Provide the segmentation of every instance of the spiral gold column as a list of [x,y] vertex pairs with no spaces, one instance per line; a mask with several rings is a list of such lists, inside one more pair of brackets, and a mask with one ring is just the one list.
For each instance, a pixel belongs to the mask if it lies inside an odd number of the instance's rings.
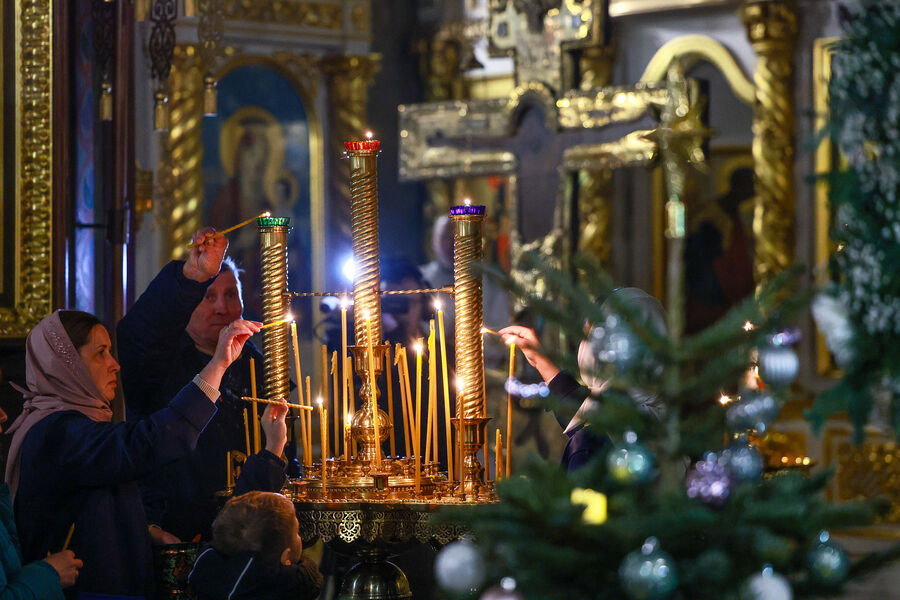
[[484,206],[465,205],[451,207],[450,217],[454,225],[454,272],[455,336],[457,373],[459,382],[457,392],[457,425],[462,437],[462,463],[459,493],[469,499],[475,499],[488,493],[483,484],[483,469],[476,454],[483,444],[484,426],[487,422],[485,402],[483,340],[483,296],[481,275],[476,270],[476,265],[482,258]]
[[755,271],[757,283],[762,283],[786,268],[793,262],[795,194],[794,186],[795,114],[793,88],[793,57],[798,34],[796,7],[794,0],[747,0],[742,8],[742,18],[758,60],[754,73],[755,93],[753,130],[754,138],[752,150],[755,166],[755,189],[756,199],[753,226],[755,237]]
[[[290,229],[290,218],[269,218],[257,218],[261,239],[261,254],[263,321],[267,323],[283,320],[288,310],[287,283],[287,235]],[[270,399],[289,398],[290,391],[289,374],[289,356],[287,323],[263,329],[264,366],[264,397]]]
[[[379,140],[368,140],[345,142],[345,148],[350,164],[351,226],[354,272],[353,307],[355,343],[350,349],[355,359],[355,369],[362,382],[359,392],[360,408],[354,415],[351,426],[352,437],[360,443],[360,457],[371,462],[375,460],[375,418],[377,418],[379,443],[386,440],[393,426],[384,412],[380,410],[373,416],[371,392],[374,388],[377,403],[378,393],[377,378],[383,369],[383,359],[387,346],[382,345],[382,320],[379,290],[380,286],[377,183],[377,155],[380,144]],[[372,338],[374,361],[374,373],[370,373],[367,360],[367,317]],[[372,385],[370,377],[376,378],[376,385]]]

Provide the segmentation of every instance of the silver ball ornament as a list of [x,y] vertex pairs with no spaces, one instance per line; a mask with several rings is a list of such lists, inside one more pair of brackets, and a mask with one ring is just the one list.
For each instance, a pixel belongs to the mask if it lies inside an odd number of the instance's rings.
[[645,447],[637,442],[637,435],[630,431],[625,434],[625,443],[616,446],[607,456],[607,469],[614,480],[623,485],[630,485],[644,482],[648,480],[652,474],[654,463],[652,453]]
[[741,600],[793,600],[792,588],[786,578],[774,571],[770,565],[765,565],[761,573],[754,575],[748,579],[742,587],[740,597]]
[[678,584],[678,578],[674,560],[669,554],[659,549],[657,539],[652,537],[646,540],[640,549],[629,553],[622,562],[619,569],[619,577],[621,585],[628,597],[637,600],[661,600],[669,596],[676,588]]
[[828,531],[821,531],[816,543],[807,553],[807,565],[812,581],[824,587],[833,587],[839,585],[846,579],[849,569],[849,561],[843,548],[831,540]]
[[477,546],[470,541],[464,539],[448,544],[438,554],[435,561],[435,575],[440,586],[449,591],[457,593],[467,593],[478,589],[484,580],[486,572],[483,560]]
[[500,585],[489,588],[480,598],[480,600],[524,600],[524,596],[516,590],[517,585],[514,579],[510,577],[505,577],[501,579]]
[[799,357],[792,347],[785,346],[766,346],[758,350],[759,375],[767,386],[780,387],[787,386],[795,380],[799,372]]

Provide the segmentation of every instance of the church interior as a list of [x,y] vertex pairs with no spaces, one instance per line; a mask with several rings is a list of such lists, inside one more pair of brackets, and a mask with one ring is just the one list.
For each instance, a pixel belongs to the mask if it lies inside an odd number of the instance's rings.
[[[244,598],[450,598],[896,598],[900,552],[900,352],[900,278],[892,273],[900,243],[897,166],[900,109],[900,0],[10,0],[1,6],[0,395],[10,515],[24,542],[8,581],[37,561],[60,575],[40,597],[229,598],[197,581],[208,550],[232,560],[221,539],[227,511],[240,509],[238,489],[282,493],[293,505],[304,553],[281,555],[280,569],[311,569],[304,593],[261,587]],[[72,355],[51,369],[39,356],[67,347],[86,357],[65,315],[88,312],[105,335],[113,390],[92,409],[58,398]],[[141,534],[135,579],[109,575],[96,561],[119,550],[88,535],[90,502],[131,512],[111,538]],[[118,451],[131,470],[113,482],[86,474],[45,495],[30,469],[55,454],[62,473],[78,473],[81,454]],[[173,422],[197,422],[189,387],[219,406],[179,442]],[[216,491],[195,503],[178,476]],[[73,411],[87,422],[79,434],[53,411]],[[44,528],[28,523],[38,509],[61,514]],[[178,510],[206,510],[214,506],[193,530]],[[248,481],[274,467],[275,486]]]

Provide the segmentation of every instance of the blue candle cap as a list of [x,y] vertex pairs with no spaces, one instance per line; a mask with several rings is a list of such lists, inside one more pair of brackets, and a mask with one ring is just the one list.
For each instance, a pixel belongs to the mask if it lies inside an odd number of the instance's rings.
[[485,205],[458,205],[450,208],[450,216],[471,215],[475,215],[479,216],[485,214]]

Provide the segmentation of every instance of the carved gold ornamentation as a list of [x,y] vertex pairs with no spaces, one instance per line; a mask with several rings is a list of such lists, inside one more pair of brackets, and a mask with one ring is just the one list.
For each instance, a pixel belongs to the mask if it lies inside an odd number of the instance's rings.
[[850,424],[836,424],[825,431],[824,450],[825,463],[836,468],[835,476],[827,491],[828,499],[832,501],[850,501],[885,496],[891,501],[891,508],[884,521],[894,524],[900,523],[900,449],[892,435],[882,433],[880,429],[870,426],[866,428],[866,437],[864,443],[860,445],[853,443]]
[[343,2],[312,1],[304,0],[226,0],[225,7],[225,19],[251,22],[272,23],[309,28],[333,30],[343,29],[344,11]]
[[351,8],[350,21],[356,31],[364,33],[369,33],[371,26],[371,19],[370,8],[368,1]]
[[53,50],[49,33],[52,29],[53,13],[51,0],[22,0],[16,3],[14,30],[18,32],[14,63],[15,73],[4,73],[7,82],[14,76],[16,105],[15,123],[4,123],[5,134],[14,136],[15,172],[4,173],[4,177],[15,177],[15,197],[2,199],[6,203],[14,203],[15,225],[15,255],[4,257],[4,269],[14,269],[15,288],[11,290],[12,304],[0,308],[0,338],[23,338],[35,324],[52,310],[52,176],[52,66]]
[[175,47],[170,83],[172,91],[170,126],[163,139],[162,158],[158,171],[159,176],[158,207],[157,217],[161,223],[163,235],[163,263],[183,257],[186,252],[186,241],[201,226],[203,193],[201,166],[203,149],[201,135],[203,113],[202,100],[202,82],[205,69],[195,46],[180,45]]
[[537,81],[544,83],[554,90],[561,91],[565,82],[563,59],[565,48],[599,43],[599,32],[602,25],[598,9],[602,2],[563,0],[556,9],[542,10],[538,2],[507,2],[501,10],[491,12],[490,35],[494,47],[515,58],[517,83]]
[[[359,541],[387,543],[399,543],[413,541],[424,543],[435,541],[443,546],[467,533],[465,528],[448,522],[437,524],[432,522],[433,505],[400,503],[383,504],[356,503],[345,505],[329,505],[306,502],[297,503],[297,514],[300,525],[300,535],[304,540],[319,536],[326,542],[337,539],[349,544]],[[288,489],[285,494],[290,497],[291,493]]]
[[[287,237],[290,230],[290,219],[265,218],[257,220],[259,226],[261,250],[262,298],[263,322],[272,323],[284,319],[290,305],[286,297],[287,287]],[[269,327],[263,331],[264,357],[264,397],[271,400],[290,398],[288,328],[285,324],[281,326]]]
[[[321,68],[326,77],[327,85],[328,101],[331,112],[329,116],[329,136],[327,142],[327,152],[334,157],[343,156],[345,140],[358,139],[367,130],[366,107],[368,96],[368,89],[379,67],[379,59],[377,55],[367,56],[353,55],[323,58]],[[330,170],[329,191],[331,196],[329,220],[335,223],[342,235],[350,239],[350,188],[349,175],[346,169],[336,168]]]
[[795,3],[791,0],[746,1],[742,8],[742,18],[747,28],[748,36],[758,57],[753,80],[756,88],[754,107],[754,144],[756,204],[753,227],[756,238],[755,270],[758,282],[764,282],[787,267],[793,261],[795,196],[794,191],[794,133],[795,119],[793,89],[793,56],[797,38],[797,19]]

